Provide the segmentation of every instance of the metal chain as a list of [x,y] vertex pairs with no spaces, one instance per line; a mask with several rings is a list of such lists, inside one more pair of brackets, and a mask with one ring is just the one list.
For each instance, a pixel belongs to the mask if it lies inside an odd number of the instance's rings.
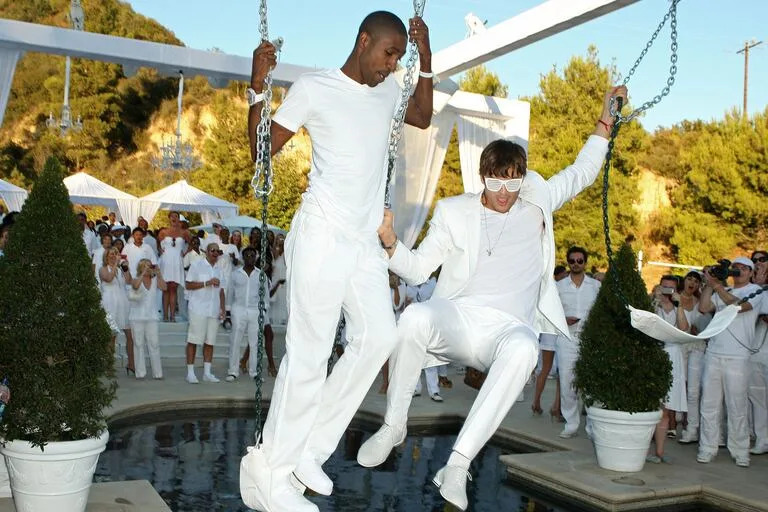
[[[398,108],[393,120],[393,124],[389,139],[388,150],[388,158],[387,173],[385,189],[385,207],[391,208],[391,182],[395,167],[398,152],[398,148],[402,133],[406,111],[412,88],[414,81],[414,74],[418,51],[417,46],[415,41],[411,40],[409,43],[409,53],[404,76],[404,81]],[[414,12],[414,17],[422,17],[426,0],[413,0]]]
[[611,115],[616,118],[619,122],[628,123],[637,117],[642,113],[660,103],[664,97],[668,95],[672,86],[674,85],[677,71],[678,52],[677,33],[677,21],[676,14],[677,4],[682,0],[672,0],[672,5],[654,32],[632,67],[621,84],[626,85],[630,80],[643,59],[657,38],[661,30],[669,19],[670,20],[671,34],[671,48],[669,76],[666,81],[666,85],[662,89],[653,99],[645,102],[626,116],[620,115],[621,108],[615,109],[615,103],[613,99],[611,101]]
[[[266,273],[267,263],[268,240],[267,235],[268,200],[273,188],[271,166],[271,140],[270,136],[271,124],[272,75],[270,70],[265,79],[263,91],[264,96],[262,106],[261,117],[257,130],[257,139],[255,171],[251,184],[256,196],[261,199],[262,207],[261,251],[259,261],[259,267],[261,271],[259,277],[259,314],[258,321],[259,329],[256,359],[256,381],[255,401],[256,423],[255,439],[257,444],[261,441],[263,425],[262,416],[262,361],[264,352],[265,336],[266,306],[268,282]],[[267,5],[266,0],[260,0],[259,14],[260,18],[260,34],[263,41],[268,40],[267,11]]]
[[735,304],[740,305],[741,305],[747,302],[758,295],[762,294],[764,292],[768,291],[768,285],[762,285],[760,289],[750,294],[742,299]]

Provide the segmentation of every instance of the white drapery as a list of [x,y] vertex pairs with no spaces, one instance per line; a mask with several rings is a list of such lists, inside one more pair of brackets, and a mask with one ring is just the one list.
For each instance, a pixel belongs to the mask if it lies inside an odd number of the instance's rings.
[[28,196],[27,191],[8,182],[0,180],[0,198],[6,203],[9,212],[16,211],[21,211],[22,207]]
[[684,343],[698,342],[708,339],[724,331],[736,317],[742,307],[738,305],[732,304],[717,312],[704,331],[696,335],[685,332],[670,324],[654,313],[630,307],[631,322],[634,327],[652,338],[669,343],[686,344]]
[[[95,178],[84,172],[80,172],[63,179],[64,184],[68,190],[71,202],[75,204],[86,205],[99,205],[104,206],[115,212],[120,218],[126,219],[125,209],[128,213],[135,208],[136,197],[113,187]],[[128,223],[129,226],[135,226],[135,224]]]
[[465,192],[478,193],[482,191],[483,185],[478,173],[480,156],[485,147],[494,140],[504,138],[504,121],[497,119],[492,119],[465,115],[458,115],[458,131],[459,149],[463,184]]
[[0,48],[0,126],[2,126],[4,115],[7,105],[9,95],[11,88],[16,65],[22,53],[20,50],[3,48]]
[[238,215],[239,209],[237,205],[211,195],[190,185],[184,179],[139,199],[140,207],[140,215],[150,223],[158,210],[163,209],[198,212],[200,213],[204,224],[208,224],[219,218],[232,217]]

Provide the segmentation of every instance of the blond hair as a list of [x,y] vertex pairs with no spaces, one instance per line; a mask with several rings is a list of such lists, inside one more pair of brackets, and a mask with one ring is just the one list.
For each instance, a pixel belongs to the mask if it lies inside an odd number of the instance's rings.
[[119,260],[120,253],[116,247],[110,247],[104,251],[102,259],[103,266],[107,266],[108,264],[108,258],[110,254],[115,253],[118,257]]

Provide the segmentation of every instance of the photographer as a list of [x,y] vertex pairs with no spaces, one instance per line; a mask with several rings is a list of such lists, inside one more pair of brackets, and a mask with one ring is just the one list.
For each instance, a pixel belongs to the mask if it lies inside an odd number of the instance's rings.
[[[705,356],[701,405],[701,428],[697,461],[701,463],[709,463],[717,453],[720,436],[720,426],[721,408],[724,400],[727,414],[727,448],[738,466],[749,467],[748,391],[749,359],[754,350],[755,327],[758,313],[762,308],[764,295],[759,295],[741,305],[740,313],[726,330],[710,339]],[[761,288],[750,282],[755,264],[747,257],[737,257],[729,269],[727,259],[716,265],[704,268],[705,287],[698,307],[702,313],[718,312]],[[725,283],[728,277],[732,277],[733,287],[727,287]]]
[[134,335],[135,351],[135,376],[138,380],[146,377],[145,354],[145,345],[148,349],[154,379],[163,379],[163,374],[159,347],[158,324],[158,314],[159,306],[157,298],[157,290],[166,291],[167,285],[162,276],[160,269],[148,259],[144,258],[140,260],[137,266],[137,277],[132,280],[129,296],[131,303],[129,318]]

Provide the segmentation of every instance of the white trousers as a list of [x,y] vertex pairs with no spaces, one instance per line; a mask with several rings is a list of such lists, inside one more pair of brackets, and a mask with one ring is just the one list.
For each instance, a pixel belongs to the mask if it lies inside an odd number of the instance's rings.
[[248,339],[248,344],[250,348],[249,361],[249,374],[253,379],[257,374],[257,352],[259,336],[259,312],[258,308],[252,308],[248,309],[238,306],[232,308],[231,312],[232,320],[232,328],[230,336],[229,357],[229,362],[228,375],[238,376],[239,372],[239,363],[241,355],[241,349],[243,338],[247,333]]
[[133,333],[135,355],[134,359],[135,365],[135,372],[136,378],[144,378],[146,375],[146,366],[145,361],[147,349],[148,349],[151,367],[154,378],[162,378],[163,374],[159,347],[158,324],[158,320],[130,320],[130,326]]
[[687,410],[687,430],[699,429],[700,421],[700,404],[702,379],[705,351],[698,348],[690,348],[683,346],[683,356],[685,360],[686,374]]
[[701,422],[699,444],[699,450],[711,454],[717,453],[720,436],[722,406],[724,400],[727,417],[727,447],[732,457],[749,457],[749,438],[747,414],[748,406],[748,382],[749,360],[744,358],[727,357],[706,353],[704,363],[701,408]]
[[[322,463],[330,457],[378,373],[397,343],[397,335],[388,282],[388,259],[374,231],[364,238],[355,238],[329,224],[317,207],[305,202],[295,216],[286,243],[288,318],[286,334],[286,353],[280,365],[264,430],[264,451],[274,478],[287,479],[302,457]],[[347,348],[326,380],[327,364],[332,348],[341,309],[346,317]]]
[[571,432],[575,432],[579,429],[581,415],[579,399],[576,389],[573,385],[574,377],[574,369],[575,363],[578,358],[580,345],[578,343],[563,336],[557,336],[556,347],[556,358],[559,371],[560,385],[561,413],[566,423],[566,429]]
[[[438,368],[444,367],[445,365],[440,366],[442,367],[429,367],[424,369],[423,371],[426,383],[427,392],[431,397],[435,394],[439,394],[438,373]],[[415,393],[421,393],[422,389],[422,382],[420,377],[416,383]]]
[[748,396],[752,412],[756,447],[764,447],[768,446],[768,365],[761,361],[752,361],[749,363],[750,369],[750,375]]
[[447,299],[433,298],[425,302],[410,305],[402,314],[398,323],[398,344],[390,360],[390,376],[385,423],[398,429],[406,427],[409,405],[427,352],[442,360],[455,362],[487,372],[487,377],[474,402],[454,445],[453,450],[472,460],[494,433],[516,400],[536,364],[538,356],[538,340],[533,331],[502,312],[487,308],[461,306]]

